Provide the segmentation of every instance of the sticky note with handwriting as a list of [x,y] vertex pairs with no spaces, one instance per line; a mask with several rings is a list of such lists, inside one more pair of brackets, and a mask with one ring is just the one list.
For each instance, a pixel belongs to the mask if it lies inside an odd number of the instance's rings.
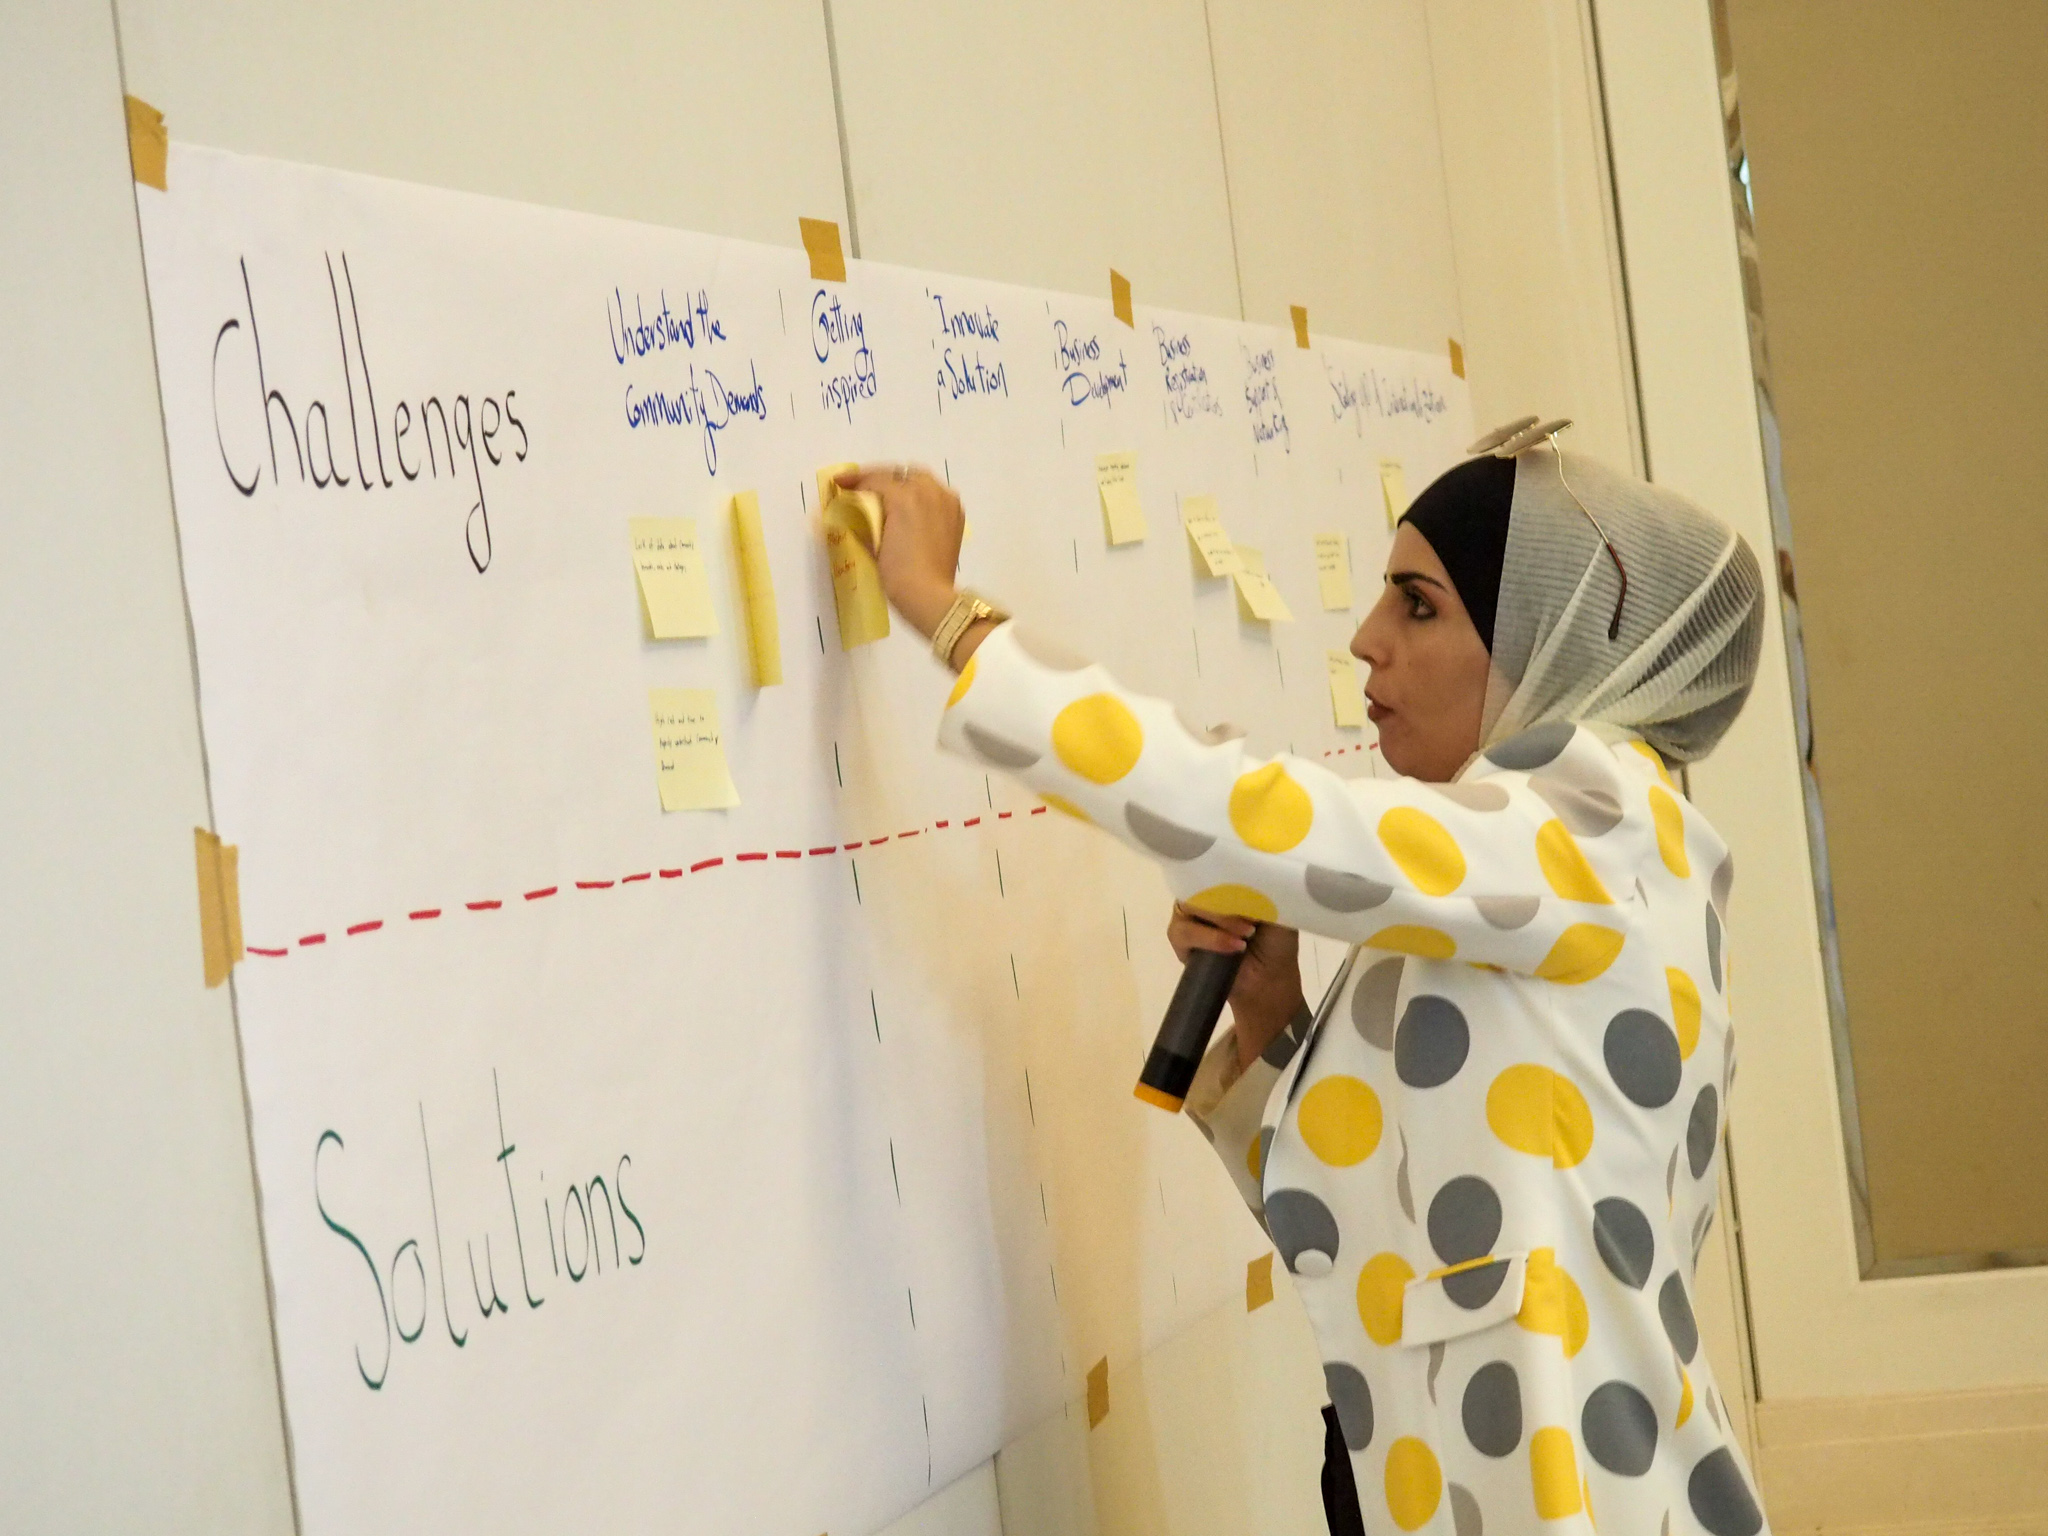
[[1325,611],[1350,611],[1354,601],[1347,536],[1340,532],[1315,534],[1315,553],[1320,600]]
[[1398,460],[1382,459],[1378,465],[1389,530],[1395,528],[1409,504],[1402,464]]
[[734,807],[740,803],[723,748],[715,695],[711,690],[662,688],[649,690],[661,801],[664,812]]
[[1242,567],[1236,548],[1223,528],[1215,499],[1207,496],[1187,496],[1182,499],[1181,509],[1183,522],[1198,559],[1209,577],[1235,576]]
[[1110,453],[1097,456],[1097,481],[1108,543],[1117,546],[1144,541],[1148,528],[1137,495],[1134,453]]
[[634,517],[628,522],[646,632],[654,639],[701,638],[719,633],[693,518]]
[[1346,651],[1330,650],[1326,654],[1334,722],[1341,729],[1362,729],[1367,723],[1366,705],[1353,657]]
[[835,485],[835,475],[859,467],[846,463],[827,466],[818,472],[818,489],[841,645],[845,651],[886,637],[890,632],[889,611],[872,553],[882,533],[881,501],[870,492],[848,492]]
[[752,681],[757,688],[783,682],[779,642],[779,623],[774,589],[756,492],[743,490],[730,499],[736,574],[749,641]]
[[1237,545],[1235,549],[1241,569],[1234,574],[1240,613],[1246,618],[1265,623],[1292,622],[1293,616],[1265,570],[1262,552],[1249,546]]

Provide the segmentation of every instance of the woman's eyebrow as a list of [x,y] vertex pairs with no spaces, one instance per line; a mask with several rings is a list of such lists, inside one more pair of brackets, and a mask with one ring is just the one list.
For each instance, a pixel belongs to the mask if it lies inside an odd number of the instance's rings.
[[1423,573],[1412,571],[1388,572],[1385,579],[1389,584],[1402,585],[1411,582],[1420,582],[1442,590],[1449,590],[1444,584]]

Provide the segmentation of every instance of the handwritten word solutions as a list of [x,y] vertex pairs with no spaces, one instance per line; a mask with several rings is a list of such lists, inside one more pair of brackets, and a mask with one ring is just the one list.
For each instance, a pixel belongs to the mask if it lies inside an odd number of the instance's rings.
[[[985,304],[978,310],[949,307],[943,294],[926,290],[935,307],[938,334],[946,340],[935,379],[942,405],[972,397],[1008,397],[1010,393],[1005,365],[997,349],[1001,343],[1001,322],[991,305]],[[985,360],[982,343],[990,347],[993,361]]]

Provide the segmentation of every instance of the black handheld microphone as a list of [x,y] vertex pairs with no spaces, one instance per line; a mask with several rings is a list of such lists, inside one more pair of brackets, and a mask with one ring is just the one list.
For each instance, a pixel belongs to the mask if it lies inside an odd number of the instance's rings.
[[1227,954],[1201,948],[1190,952],[1134,1091],[1135,1097],[1171,1113],[1179,1111],[1205,1054],[1246,951]]

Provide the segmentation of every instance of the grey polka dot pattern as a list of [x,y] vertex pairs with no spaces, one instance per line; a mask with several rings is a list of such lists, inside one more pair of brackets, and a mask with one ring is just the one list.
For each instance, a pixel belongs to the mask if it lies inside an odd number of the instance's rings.
[[1639,1291],[1644,1288],[1654,1265],[1655,1247],[1653,1230],[1648,1219],[1640,1209],[1624,1198],[1610,1197],[1598,1201],[1594,1208],[1593,1234],[1596,1248],[1607,1270],[1624,1285]]
[[1269,1167],[1271,1150],[1277,1128],[1268,1125],[1261,1130],[1258,1141],[1258,1155],[1257,1164],[1260,1174],[1260,1183],[1263,1188],[1264,1177]]
[[1444,1294],[1456,1305],[1468,1311],[1476,1310],[1484,1306],[1497,1295],[1511,1267],[1508,1260],[1497,1260],[1492,1263],[1457,1272],[1444,1277],[1441,1283]]
[[1448,1181],[1431,1201],[1426,1225],[1432,1247],[1445,1265],[1455,1265],[1489,1255],[1498,1237],[1502,1223],[1502,1205],[1498,1195],[1486,1179],[1467,1174]]
[[1682,1066],[1679,1043],[1673,1030],[1656,1014],[1640,1009],[1627,1009],[1613,1017],[1604,1035],[1603,1054],[1608,1071],[1617,1088],[1632,1102],[1644,1108],[1657,1109],[1671,1102],[1679,1088]]
[[1480,1504],[1470,1490],[1457,1483],[1450,1483],[1447,1489],[1453,1517],[1454,1536],[1483,1536],[1484,1522]]
[[1545,801],[1575,837],[1598,837],[1618,826],[1623,818],[1622,806],[1617,798],[1603,789],[1587,788],[1546,776],[1539,776],[1529,780],[1529,787]]
[[1723,990],[1722,955],[1722,925],[1718,914],[1710,904],[1705,911],[1705,926],[1710,976],[1715,989],[1718,993]]
[[1447,799],[1466,808],[1483,812],[1503,810],[1510,804],[1510,798],[1505,786],[1481,780],[1475,782],[1430,784],[1430,789]]
[[1331,911],[1350,913],[1367,910],[1385,903],[1394,894],[1391,886],[1361,876],[1310,864],[1305,873],[1305,886],[1310,898]]
[[1134,837],[1149,850],[1169,860],[1186,861],[1199,857],[1214,846],[1217,838],[1181,826],[1134,803],[1125,806],[1125,819]]
[[1314,1195],[1299,1189],[1282,1189],[1268,1193],[1265,1203],[1267,1227],[1287,1269],[1295,1273],[1304,1254],[1317,1253],[1333,1264],[1339,1250],[1339,1230],[1334,1216],[1324,1202]]
[[975,753],[985,761],[997,767],[1012,770],[1027,768],[1040,761],[1041,753],[1025,748],[972,724],[962,726],[964,737]]
[[1587,1399],[1581,1415],[1581,1437],[1589,1455],[1602,1469],[1621,1476],[1640,1477],[1653,1465],[1659,1430],[1656,1410],[1643,1393],[1626,1382],[1615,1380],[1600,1385]]
[[1304,1036],[1293,1024],[1274,1036],[1261,1053],[1261,1061],[1277,1069],[1284,1069],[1301,1046]]
[[1445,1344],[1440,1341],[1430,1344],[1428,1351],[1428,1364],[1426,1372],[1426,1386],[1432,1404],[1437,1401],[1437,1382],[1447,1353]]
[[1549,765],[1561,754],[1576,732],[1576,727],[1564,720],[1544,723],[1488,748],[1485,753],[1486,758],[1503,769],[1529,771]]
[[1666,1183],[1667,1201],[1675,1197],[1675,1175],[1682,1148],[1674,1147],[1667,1164]]
[[1028,626],[1012,623],[1012,637],[1019,649],[1043,666],[1057,672],[1070,672],[1082,670],[1092,664],[1089,659],[1038,633]]
[[1688,1480],[1688,1499],[1694,1516],[1711,1536],[1756,1536],[1763,1528],[1763,1516],[1731,1452],[1725,1446],[1712,1451],[1696,1464]]
[[1381,1050],[1390,1051],[1394,1048],[1397,1004],[1404,962],[1401,957],[1380,960],[1360,978],[1353,992],[1351,1005],[1354,1027],[1367,1043]]
[[1675,1270],[1661,1286],[1658,1296],[1658,1311],[1668,1338],[1682,1361],[1690,1365],[1698,1349],[1698,1334],[1696,1320],[1681,1277]]
[[1416,1220],[1409,1169],[1409,1154],[1405,1135],[1403,1131],[1400,1137],[1402,1151],[1396,1178],[1397,1198],[1406,1217],[1411,1223]]
[[1337,1413],[1340,1428],[1347,1448],[1355,1453],[1366,1449],[1371,1443],[1374,1426],[1373,1404],[1369,1386],[1364,1376],[1355,1366],[1340,1362],[1325,1362],[1323,1368],[1328,1396]]
[[1522,1439],[1523,1419],[1519,1379],[1514,1367],[1506,1361],[1494,1361],[1475,1370],[1466,1387],[1461,1406],[1462,1423],[1467,1440],[1482,1454],[1495,1458],[1506,1457],[1516,1450]]
[[1403,1083],[1416,1088],[1434,1088],[1449,1082],[1462,1068],[1470,1049],[1469,1027],[1461,1010],[1450,999],[1432,994],[1412,996],[1404,1010],[1394,1041],[1395,1071]]
[[1509,931],[1524,927],[1538,915],[1542,904],[1540,898],[1532,895],[1500,897],[1475,897],[1475,904],[1482,918],[1494,928]]
[[1686,1148],[1689,1168],[1695,1179],[1703,1177],[1711,1163],[1717,1141],[1719,1096],[1713,1084],[1707,1084],[1701,1088],[1694,1102],[1687,1127]]
[[1715,1210],[1711,1205],[1702,1208],[1695,1218],[1692,1237],[1692,1266],[1696,1272],[1705,1241],[1711,1229]]
[[1732,853],[1724,857],[1712,876],[1710,891],[1710,902],[1725,923],[1728,900],[1731,892],[1734,869]]

